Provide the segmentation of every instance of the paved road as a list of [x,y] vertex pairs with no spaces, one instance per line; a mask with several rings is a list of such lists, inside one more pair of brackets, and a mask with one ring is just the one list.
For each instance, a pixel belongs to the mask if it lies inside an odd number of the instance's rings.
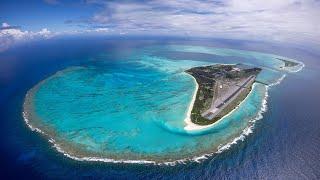
[[227,92],[224,96],[218,98],[214,101],[213,102],[211,108],[206,111],[202,114],[202,116],[208,119],[212,119],[218,114],[231,102],[236,98],[237,98],[240,93],[247,88],[248,84],[250,84],[255,80],[255,76],[253,75],[251,76],[234,86],[235,87],[230,88],[231,90]]

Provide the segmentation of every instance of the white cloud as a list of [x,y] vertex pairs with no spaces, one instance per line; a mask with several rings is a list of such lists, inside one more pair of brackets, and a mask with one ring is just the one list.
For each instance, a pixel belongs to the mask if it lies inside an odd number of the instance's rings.
[[108,32],[110,30],[107,28],[96,28],[95,31],[98,32]]
[[[80,28],[72,31],[54,33],[45,28],[37,32],[22,31],[18,26],[11,26],[7,23],[3,22],[0,28],[0,49],[3,49],[13,43],[36,38],[49,38],[58,34],[71,34],[94,33],[117,34],[158,35],[166,35],[212,37],[234,39],[259,40],[276,41],[294,43],[299,43],[312,42],[320,45],[320,23],[317,22],[320,15],[320,0],[267,0],[205,0],[201,1],[195,0],[154,0],[138,2],[132,1],[118,1],[86,0],[86,4],[98,6],[100,10],[94,13],[90,18],[86,19],[69,21],[75,23],[79,23],[83,29]],[[61,1],[49,0],[48,3],[58,3]]]
[[160,34],[183,35],[217,37],[227,38],[268,40],[287,41],[303,41],[307,39],[315,39],[320,40],[320,25],[317,18],[320,17],[320,2],[315,0],[271,0],[267,1],[263,0],[241,0],[243,1],[235,0],[218,1],[209,0],[205,1],[189,0],[158,0],[139,2],[127,1],[123,2],[115,1],[103,1],[95,0],[88,3],[95,3],[105,7],[102,11],[98,12],[92,16],[90,23],[102,25],[110,26],[109,31],[114,33],[127,32],[130,34]]
[[19,28],[16,26],[10,26],[8,23],[4,22],[0,28],[0,52],[5,50],[11,46],[12,45],[16,43],[28,40],[30,40],[38,38],[44,38],[46,39],[51,37],[55,35],[55,34],[50,32],[49,30],[45,28],[37,32],[28,31],[24,31]]
[[51,31],[50,31],[46,28],[42,28],[44,29],[40,29],[42,30],[34,34],[36,35],[47,38],[49,38],[53,36],[53,32],[52,34]]
[[3,23],[2,24],[2,28],[7,28],[11,26],[5,22]]

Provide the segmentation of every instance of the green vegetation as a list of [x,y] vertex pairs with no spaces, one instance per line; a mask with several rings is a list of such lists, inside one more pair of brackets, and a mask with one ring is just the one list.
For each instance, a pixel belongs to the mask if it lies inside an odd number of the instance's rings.
[[279,60],[283,61],[285,63],[285,67],[293,67],[298,65],[300,64],[292,61],[291,61],[283,59],[277,58]]
[[223,109],[212,119],[208,119],[201,115],[210,108],[214,99],[218,98],[218,94],[220,83],[225,84],[232,84],[236,83],[239,79],[248,77],[252,75],[256,75],[262,70],[258,68],[239,68],[238,65],[212,65],[210,66],[198,67],[192,68],[186,71],[189,74],[193,76],[196,80],[199,86],[196,97],[191,114],[191,121],[196,124],[201,125],[206,125],[214,123],[228,113],[233,109],[246,97],[250,90],[252,83],[248,85],[248,88],[240,93],[238,96]]

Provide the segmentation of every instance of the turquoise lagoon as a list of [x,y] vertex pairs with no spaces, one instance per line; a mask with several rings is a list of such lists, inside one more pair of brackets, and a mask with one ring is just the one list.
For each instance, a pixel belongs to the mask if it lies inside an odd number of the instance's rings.
[[[196,88],[195,80],[183,71],[189,68],[217,63],[240,63],[260,67],[264,69],[257,79],[266,84],[272,85],[280,82],[286,74],[297,71],[304,66],[301,62],[299,66],[289,69],[283,67],[285,63],[275,58],[285,58],[276,55],[247,51],[207,47],[170,45],[171,46],[154,46],[136,50],[130,56],[112,61],[104,61],[105,54],[96,55],[98,60],[81,66],[71,67],[60,71],[40,82],[27,93],[24,105],[24,118],[31,129],[40,132],[53,143],[57,150],[74,159],[81,160],[115,162],[142,163],[172,163],[180,161],[198,160],[222,151],[251,132],[255,121],[261,118],[263,112],[266,108],[266,102],[268,86],[259,83],[255,83],[251,92],[239,107],[220,121],[209,127],[199,130],[185,130],[187,113]],[[177,52],[184,53],[188,58],[188,53],[198,53],[215,55],[222,58],[208,61],[185,60],[174,60],[165,56],[166,52]],[[221,57],[238,57],[225,60]]]

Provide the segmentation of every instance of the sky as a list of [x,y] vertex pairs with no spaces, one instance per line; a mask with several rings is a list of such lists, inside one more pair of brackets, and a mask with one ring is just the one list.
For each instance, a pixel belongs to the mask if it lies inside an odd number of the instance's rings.
[[49,39],[56,36],[71,35],[100,34],[108,36],[117,35],[127,36],[132,35],[144,36],[148,35],[167,36],[200,37],[234,39],[289,42],[298,44],[307,43],[320,44],[320,0],[206,0],[141,0],[139,1],[129,0],[29,0],[0,0],[0,51],[7,49],[14,43],[37,39]]

